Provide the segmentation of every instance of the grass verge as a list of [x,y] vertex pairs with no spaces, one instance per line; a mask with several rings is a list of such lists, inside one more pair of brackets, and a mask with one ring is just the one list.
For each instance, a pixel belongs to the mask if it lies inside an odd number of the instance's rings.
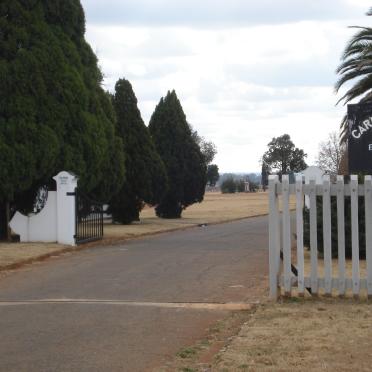
[[26,264],[36,261],[44,260],[52,256],[100,245],[108,245],[122,242],[129,239],[197,226],[201,224],[213,224],[236,220],[249,217],[268,214],[268,197],[267,193],[247,193],[232,194],[206,193],[204,200],[202,203],[192,205],[184,211],[181,219],[161,219],[156,217],[154,208],[145,208],[141,214],[141,220],[130,225],[105,224],[104,229],[104,239],[96,242],[82,245],[78,247],[72,247],[51,243],[0,243],[0,271],[15,269]]

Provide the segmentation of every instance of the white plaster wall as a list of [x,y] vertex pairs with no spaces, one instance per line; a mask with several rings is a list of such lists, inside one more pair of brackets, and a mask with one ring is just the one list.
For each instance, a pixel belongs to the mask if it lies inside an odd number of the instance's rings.
[[325,173],[324,171],[319,168],[315,166],[309,166],[309,167],[302,172],[302,173],[305,177],[305,183],[308,184],[309,184],[310,178],[313,179],[315,179],[316,183],[317,184],[321,184],[323,183],[323,179],[322,178]]
[[67,193],[74,193],[77,186],[78,179],[75,175],[65,171],[62,171],[53,178],[57,184],[57,209],[58,213],[57,218],[57,239],[58,243],[71,245],[75,245],[75,196],[69,195]]
[[17,211],[10,223],[10,227],[15,233],[20,235],[21,242],[30,242],[34,241],[45,242],[57,242],[57,193],[53,191],[48,191],[48,198],[44,207],[38,214],[33,214],[26,216]]
[[[317,185],[321,185],[323,182],[323,176],[325,172],[319,168],[315,166],[309,166],[309,167],[305,169],[302,173],[305,178],[305,184],[309,184],[310,180],[311,179],[315,179],[315,181]],[[305,195],[305,204],[307,208],[310,208],[310,201],[309,196]]]

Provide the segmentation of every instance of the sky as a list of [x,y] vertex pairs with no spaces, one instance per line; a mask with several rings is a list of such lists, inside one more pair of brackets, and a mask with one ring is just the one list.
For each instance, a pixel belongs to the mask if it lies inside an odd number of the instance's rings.
[[81,0],[86,16],[86,38],[98,58],[104,77],[103,88],[112,92],[118,78],[125,78],[130,81],[136,94],[143,119],[147,126],[158,101],[170,90],[175,90],[181,102],[188,121],[200,135],[215,143],[218,152],[213,162],[219,166],[220,172],[261,172],[260,160],[272,138],[288,133],[295,145],[307,153],[307,163],[312,166],[315,162],[320,142],[326,140],[330,132],[337,131],[346,107],[336,103],[341,94],[335,95],[334,87],[337,77],[335,72],[346,44],[355,31],[348,26],[370,26],[371,19],[365,15],[372,3],[364,0],[158,0]]

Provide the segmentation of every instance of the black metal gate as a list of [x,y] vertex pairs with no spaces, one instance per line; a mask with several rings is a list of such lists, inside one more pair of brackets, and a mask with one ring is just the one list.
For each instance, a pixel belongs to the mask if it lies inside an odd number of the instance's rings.
[[101,239],[103,238],[103,207],[102,203],[95,202],[91,200],[76,189],[75,192],[76,213],[75,228],[76,233],[75,236],[75,240],[76,244],[88,242]]

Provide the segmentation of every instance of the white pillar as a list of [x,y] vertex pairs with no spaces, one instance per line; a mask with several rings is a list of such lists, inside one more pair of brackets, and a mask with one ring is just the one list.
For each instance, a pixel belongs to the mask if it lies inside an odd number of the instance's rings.
[[61,244],[75,245],[75,197],[72,195],[68,195],[68,193],[74,193],[77,186],[78,177],[64,170],[53,178],[57,184],[57,242]]

